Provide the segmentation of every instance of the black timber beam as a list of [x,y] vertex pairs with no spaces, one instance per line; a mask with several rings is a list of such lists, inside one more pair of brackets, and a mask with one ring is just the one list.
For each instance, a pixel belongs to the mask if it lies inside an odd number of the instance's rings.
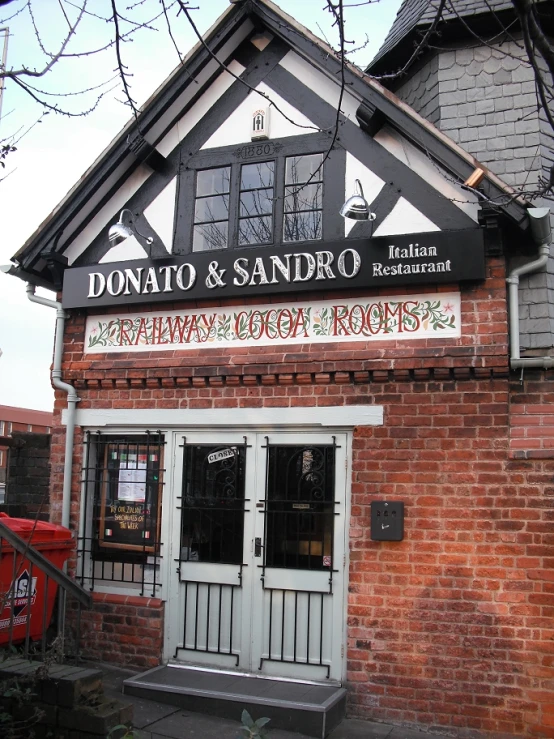
[[[128,138],[136,129],[136,124],[125,128],[109,150],[91,173],[87,175],[58,213],[54,215],[50,222],[44,225],[33,243],[30,252],[23,254],[21,249],[14,257],[25,271],[33,272],[37,262],[42,258],[41,253],[64,231],[75,216],[102,187],[103,183],[108,179],[124,164],[125,172],[120,176],[107,197],[125,180],[129,173],[136,165],[136,160],[129,150]],[[190,85],[195,84],[195,77],[212,57],[203,44],[183,69],[172,78],[169,82],[139,115],[140,129],[144,136],[149,130],[172,104]],[[206,41],[213,53],[217,53],[229,38],[248,17],[249,4],[246,3],[227,15]]]
[[[353,94],[359,97],[365,104],[375,108],[386,118],[388,123],[396,128],[440,165],[457,176],[463,183],[472,174],[476,163],[468,161],[443,139],[441,134],[430,125],[409,114],[395,95],[384,88],[378,91],[368,77],[364,79],[346,67],[346,88]],[[271,32],[284,40],[303,57],[311,60],[339,84],[342,65],[339,58],[321,47],[319,43],[283,22],[283,18],[271,8],[254,0],[256,9],[263,21]],[[522,228],[526,228],[527,218],[524,206],[516,201],[515,197],[511,198],[505,190],[489,179],[485,179],[480,186],[480,190],[487,199],[498,204],[507,216]]]

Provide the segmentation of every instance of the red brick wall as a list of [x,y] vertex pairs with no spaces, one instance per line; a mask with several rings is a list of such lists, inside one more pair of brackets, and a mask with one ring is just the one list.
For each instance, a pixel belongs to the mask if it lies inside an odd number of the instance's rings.
[[[350,708],[353,714],[394,722],[426,724],[518,736],[554,736],[553,690],[554,666],[554,521],[552,476],[554,460],[535,463],[509,460],[509,388],[507,381],[391,384],[373,388],[375,402],[385,405],[385,426],[361,429],[356,433],[352,498],[349,635]],[[381,498],[406,502],[405,541],[377,543],[368,538],[370,500]]]
[[162,654],[164,609],[162,600],[154,598],[98,593],[93,593],[94,609],[81,611],[80,640],[81,656],[86,659],[147,669],[160,664]]
[[[384,406],[384,425],[354,431],[348,622],[348,674],[350,714],[400,723],[445,728],[461,735],[554,737],[554,612],[552,476],[554,459],[516,459],[510,453],[510,393],[519,405],[544,403],[535,393],[531,401],[509,385],[504,271],[501,261],[489,262],[487,283],[462,292],[462,339],[361,344],[307,345],[141,354],[83,355],[84,315],[75,312],[67,324],[64,378],[75,383],[81,397],[79,408],[212,408],[311,407],[372,403]],[[369,505],[376,499],[403,500],[406,507],[405,539],[401,542],[371,542],[369,535]],[[63,465],[63,431],[57,427],[53,436],[53,510],[59,511]],[[73,486],[72,524],[77,526],[82,440],[77,434]],[[119,630],[112,620],[111,645],[129,665],[138,654],[127,642],[116,647]],[[95,623],[107,623],[105,614],[114,615],[114,606],[103,602],[91,617]],[[138,618],[128,612],[131,631]],[[534,381],[538,393],[544,382]]]
[[545,377],[536,381],[514,382],[512,388],[510,446],[512,458],[546,459],[554,457],[554,375],[550,371]]

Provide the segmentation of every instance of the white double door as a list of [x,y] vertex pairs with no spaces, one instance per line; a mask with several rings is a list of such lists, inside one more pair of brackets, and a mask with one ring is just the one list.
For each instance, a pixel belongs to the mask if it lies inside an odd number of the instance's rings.
[[167,610],[170,657],[179,661],[253,673],[302,679],[342,680],[345,626],[345,523],[347,434],[254,432],[248,431],[196,432],[176,435],[173,487],[173,513],[171,543],[171,578]]

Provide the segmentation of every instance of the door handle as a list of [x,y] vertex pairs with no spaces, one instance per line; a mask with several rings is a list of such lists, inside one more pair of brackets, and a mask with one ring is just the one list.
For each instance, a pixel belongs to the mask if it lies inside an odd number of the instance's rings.
[[261,537],[256,537],[254,541],[254,556],[256,557],[260,557],[263,549],[262,541]]

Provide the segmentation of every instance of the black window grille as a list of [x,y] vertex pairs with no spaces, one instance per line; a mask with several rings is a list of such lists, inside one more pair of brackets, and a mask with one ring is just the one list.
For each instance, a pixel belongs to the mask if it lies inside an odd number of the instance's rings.
[[269,567],[280,567],[297,569],[332,570],[334,518],[335,514],[334,486],[335,478],[335,446],[273,446],[269,445],[267,450],[268,458],[265,524],[265,565]]
[[164,476],[163,457],[165,440],[160,432],[152,433],[148,431],[140,435],[107,435],[87,433],[85,444],[85,463],[83,469],[84,497],[82,508],[81,531],[78,542],[79,576],[82,584],[88,583],[92,590],[98,581],[133,583],[140,586],[141,594],[149,590],[155,595],[160,586],[159,573],[161,554],[160,532]]
[[190,445],[184,444],[184,467],[182,495],[181,561],[197,561],[236,564],[242,564],[245,497],[245,469],[246,445]]

